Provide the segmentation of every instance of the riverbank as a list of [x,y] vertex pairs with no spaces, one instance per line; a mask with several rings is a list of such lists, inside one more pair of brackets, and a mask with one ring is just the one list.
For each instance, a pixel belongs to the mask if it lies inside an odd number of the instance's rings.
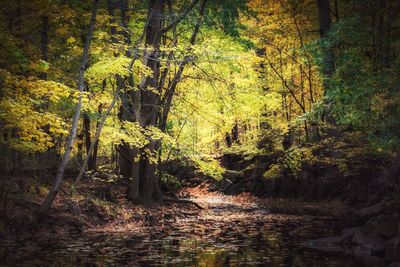
[[[150,206],[136,205],[126,199],[126,187],[122,184],[111,184],[96,180],[83,183],[79,188],[71,190],[71,182],[67,181],[56,200],[52,209],[47,218],[37,222],[35,212],[48,189],[44,184],[36,184],[29,182],[30,178],[25,177],[25,182],[23,186],[18,185],[18,178],[8,177],[6,187],[12,186],[3,200],[2,222],[0,229],[0,236],[5,236],[19,233],[30,232],[43,236],[47,235],[71,233],[80,233],[91,230],[116,231],[123,231],[144,226],[171,224],[178,218],[199,215],[199,208],[189,203],[181,202],[174,202],[154,203]],[[336,202],[316,203],[299,201],[299,199],[263,199],[255,197],[246,192],[232,197],[216,192],[210,192],[208,183],[203,183],[197,186],[183,188],[177,194],[183,198],[192,198],[207,210],[207,203],[201,203],[202,199],[220,198],[225,202],[234,202],[246,206],[249,211],[259,206],[271,213],[278,213],[292,215],[322,215],[344,217],[346,210],[342,203]]]

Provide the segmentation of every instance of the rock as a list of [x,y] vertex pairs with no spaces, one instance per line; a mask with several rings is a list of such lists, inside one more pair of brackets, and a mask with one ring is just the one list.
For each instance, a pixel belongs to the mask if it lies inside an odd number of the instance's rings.
[[385,214],[379,216],[371,222],[368,224],[371,224],[377,232],[386,237],[391,237],[396,235],[399,234],[400,226],[400,217],[398,213],[394,212],[394,213]]
[[400,261],[400,235],[386,241],[385,245],[386,251],[385,255],[385,259],[389,261]]
[[368,231],[362,230],[364,231],[359,231],[355,233],[352,239],[353,243],[357,244],[360,248],[361,250],[361,254],[365,254],[364,251],[367,251],[366,255],[367,254],[372,254],[367,252],[372,251],[376,252],[383,251],[385,248],[385,243],[383,239],[379,234],[375,232]]
[[224,170],[226,171],[222,174],[225,179],[229,179],[229,180],[233,181],[240,178],[242,175],[243,174],[239,171],[229,170]]
[[386,206],[386,204],[385,202],[381,202],[377,204],[375,204],[375,205],[363,208],[355,212],[355,214],[364,219],[372,217],[379,214],[383,212]]

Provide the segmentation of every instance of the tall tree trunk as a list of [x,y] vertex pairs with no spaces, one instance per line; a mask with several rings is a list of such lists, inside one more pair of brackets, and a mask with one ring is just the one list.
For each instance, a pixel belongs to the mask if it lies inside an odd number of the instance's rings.
[[[161,122],[163,117],[160,113],[160,103],[171,103],[173,92],[178,82],[177,78],[181,76],[184,67],[181,65],[173,80],[173,91],[167,89],[171,94],[166,98],[160,99],[159,94],[162,91],[165,79],[164,74],[160,74],[160,61],[159,63],[161,40],[162,34],[172,29],[186,16],[199,0],[195,0],[169,25],[163,28],[163,14],[165,1],[159,0],[150,0],[148,6],[148,25],[145,31],[146,34],[145,43],[150,50],[145,53],[145,65],[152,70],[152,76],[143,78],[140,84],[139,89],[133,97],[134,102],[133,113],[136,119],[144,129],[150,126],[158,126],[163,129],[157,122]],[[161,199],[162,197],[156,173],[156,158],[158,154],[160,146],[159,142],[153,139],[149,135],[146,146],[141,150],[139,162],[133,161],[132,165],[131,174],[133,177],[139,174],[139,180],[133,179],[131,185],[131,189],[128,198],[135,199],[137,195],[139,200],[145,203],[151,202],[154,199]],[[158,89],[158,93],[153,91]]]
[[[42,55],[42,60],[46,61],[47,63],[48,59],[48,41],[49,43],[48,37],[49,19],[47,15],[42,15],[41,18],[41,24],[42,22],[41,29],[41,34],[40,47]],[[44,80],[47,80],[47,74],[46,72],[42,72],[40,75],[40,78]]]
[[235,143],[239,143],[239,126],[237,121],[236,121],[234,126],[232,130],[232,142]]
[[89,158],[88,163],[88,170],[93,171],[94,171],[95,168],[92,155],[88,153],[91,145],[90,123],[90,119],[88,115],[86,113],[84,114],[83,115],[83,124],[85,136],[85,140],[86,156],[87,157]]
[[[119,115],[120,121],[139,121],[140,115],[136,107],[138,106],[137,102],[140,97],[140,93],[138,93],[132,89],[134,86],[134,82],[133,75],[131,74],[127,77],[123,77],[117,76],[116,79],[118,84],[123,84],[123,87],[120,92],[121,105]],[[119,155],[119,170],[120,174],[127,178],[131,178],[132,180],[139,179],[139,171],[138,163],[133,160],[137,157],[140,151],[138,148],[134,148],[128,143],[122,142],[118,149]],[[129,46],[131,42],[128,26],[129,18],[126,11],[128,10],[128,0],[122,0],[116,1],[114,0],[107,0],[109,14],[111,17],[111,23],[112,25],[116,23],[114,12],[116,8],[120,8],[120,21],[121,29],[120,33],[124,37],[123,41],[125,45]],[[118,41],[116,37],[117,30],[115,26],[111,26],[112,43],[117,43]],[[128,49],[125,53],[127,57],[131,57],[131,53]],[[129,193],[127,198],[136,198],[133,194]],[[118,56],[120,52],[118,51],[114,56]],[[129,86],[125,86],[127,82]],[[132,184],[136,184],[133,181]]]
[[[157,106],[157,101],[158,95],[152,90],[149,88],[157,88],[157,83],[160,73],[160,64],[158,61],[160,50],[161,41],[162,19],[164,4],[162,0],[150,0],[148,7],[148,18],[149,24],[146,30],[145,44],[150,47],[151,51],[146,53],[147,67],[152,70],[153,74],[151,77],[147,77],[142,81],[141,92],[141,124],[143,128],[150,126],[155,126],[156,122]],[[156,168],[154,160],[151,158],[156,156],[156,141],[149,137],[148,140],[148,144],[144,147],[144,151],[148,151],[141,154],[140,167],[140,191],[139,189],[140,199],[144,202],[151,202],[153,198],[156,176]]]
[[[329,93],[330,89],[330,83],[329,79],[334,75],[335,71],[334,57],[334,53],[333,48],[328,45],[321,45],[322,55],[322,63],[321,70],[323,77],[324,94],[325,96]],[[331,26],[331,22],[330,1],[328,0],[317,0],[318,6],[319,19],[320,35],[322,39],[326,38],[328,32],[329,32]],[[329,109],[328,108],[326,116],[326,121],[332,125],[336,125],[336,122]]]
[[[319,28],[321,38],[326,38],[331,26],[330,4],[328,0],[318,0],[319,26],[320,30]],[[329,77],[333,75],[335,70],[334,61],[334,55],[333,50],[331,47],[327,47],[323,46],[322,57],[323,55],[323,60],[322,73],[327,77]]]
[[[99,140],[98,138],[91,141],[94,143],[94,147],[93,152],[92,152],[88,155],[91,155],[93,163],[93,171],[97,171],[97,164],[98,152],[99,144]],[[101,115],[103,106],[101,103],[98,107],[98,114]],[[98,121],[96,124],[96,128],[97,130],[100,126],[101,121]],[[91,152],[90,151],[90,150],[91,145],[87,150],[87,153]],[[105,85],[104,86],[105,88]]]
[[232,139],[230,133],[226,133],[225,137],[225,141],[228,148],[230,148],[232,145]]
[[[121,100],[121,104],[119,112],[118,117],[120,121],[132,121],[131,111],[131,107],[127,90],[125,77],[121,77],[120,75],[116,75],[117,84],[122,86],[119,96]],[[111,40],[113,44],[117,45],[119,41],[117,38],[117,28],[115,25],[117,22],[115,11],[118,8],[120,8],[121,21],[125,20],[125,0],[124,2],[117,0],[107,0],[108,12],[110,16],[110,22],[111,26],[110,30],[111,34]],[[131,155],[132,153],[130,143],[122,142],[118,147],[117,151],[119,156],[118,160],[119,162],[119,174],[127,178],[131,177],[131,162],[132,164]],[[126,36],[127,28],[123,27],[124,23],[120,23],[122,24],[122,32],[124,37],[124,41],[126,41]],[[118,57],[120,54],[119,48],[117,51],[114,51],[114,56]]]
[[70,133],[68,137],[67,145],[61,162],[58,169],[55,182],[52,188],[43,202],[38,211],[39,216],[41,217],[47,214],[61,186],[64,177],[64,173],[69,160],[69,157],[73,148],[74,143],[77,131],[79,118],[80,116],[82,104],[82,93],[84,90],[84,75],[89,57],[89,52],[95,24],[97,13],[99,0],[94,0],[94,5],[90,19],[89,28],[84,46],[82,59],[80,65],[78,84],[78,89],[80,93],[78,101],[72,123],[72,127]]

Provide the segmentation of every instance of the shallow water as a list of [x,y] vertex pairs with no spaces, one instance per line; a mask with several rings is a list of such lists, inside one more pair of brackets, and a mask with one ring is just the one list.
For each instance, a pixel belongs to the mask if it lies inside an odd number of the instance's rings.
[[324,217],[296,216],[269,214],[264,209],[242,210],[229,203],[222,205],[218,203],[198,216],[180,219],[171,225],[141,228],[136,231],[132,231],[120,233],[87,233],[83,235],[60,238],[55,237],[51,240],[25,240],[21,243],[0,241],[0,265],[5,266],[211,266],[326,266],[358,266],[354,260],[338,252],[332,253],[322,252],[305,248],[300,244],[306,240],[328,236],[337,230],[337,226],[332,219]]

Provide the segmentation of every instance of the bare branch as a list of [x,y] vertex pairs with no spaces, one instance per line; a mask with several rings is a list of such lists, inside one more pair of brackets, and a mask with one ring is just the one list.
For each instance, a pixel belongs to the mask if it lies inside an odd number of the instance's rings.
[[165,27],[161,30],[161,33],[165,33],[172,29],[173,28],[183,19],[189,14],[194,7],[199,1],[200,0],[194,0],[185,10],[181,11],[178,17],[170,24]]

